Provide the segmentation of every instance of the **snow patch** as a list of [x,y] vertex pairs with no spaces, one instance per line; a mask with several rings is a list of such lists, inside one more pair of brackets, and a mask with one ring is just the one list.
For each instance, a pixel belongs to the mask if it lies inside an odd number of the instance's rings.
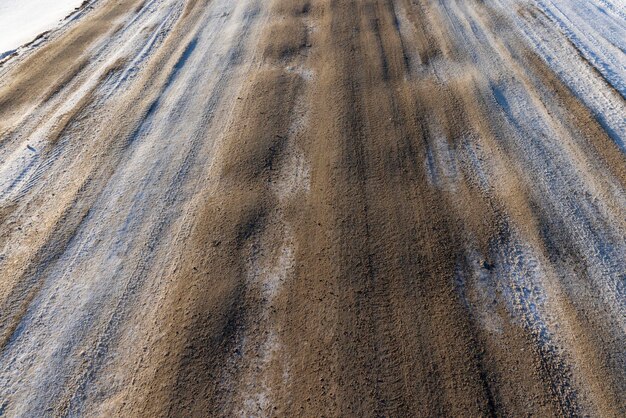
[[76,8],[82,4],[83,0],[0,0],[0,58],[10,54],[19,47],[33,40],[39,35],[56,27]]

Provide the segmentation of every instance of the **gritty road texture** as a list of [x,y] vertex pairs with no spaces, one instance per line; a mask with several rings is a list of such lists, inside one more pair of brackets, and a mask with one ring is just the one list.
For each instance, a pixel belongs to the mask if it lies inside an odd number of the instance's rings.
[[[11,417],[76,416],[283,416],[288,417],[513,416],[626,417],[626,108],[624,93],[626,11],[619,1],[595,0],[576,8],[576,1],[484,0],[98,0],[86,2],[76,17],[0,66],[0,415]],[[603,20],[594,25],[575,13],[592,13],[592,3]]]

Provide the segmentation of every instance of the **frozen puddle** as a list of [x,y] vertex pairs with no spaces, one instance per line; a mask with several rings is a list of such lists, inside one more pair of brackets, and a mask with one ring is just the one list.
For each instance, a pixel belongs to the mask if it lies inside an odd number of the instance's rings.
[[40,34],[56,27],[58,23],[83,3],[83,0],[0,0],[0,59],[10,54],[23,45],[34,40]]

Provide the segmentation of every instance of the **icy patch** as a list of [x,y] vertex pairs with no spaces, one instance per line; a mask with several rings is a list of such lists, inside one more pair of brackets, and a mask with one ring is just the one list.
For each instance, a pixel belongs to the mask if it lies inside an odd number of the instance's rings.
[[[280,326],[276,324],[272,314],[274,302],[292,276],[295,265],[295,240],[291,225],[285,217],[284,208],[298,198],[299,194],[308,192],[310,183],[310,175],[309,164],[299,146],[294,140],[303,132],[308,120],[308,110],[302,100],[294,105],[291,125],[286,133],[285,160],[275,177],[270,181],[270,189],[279,201],[278,209],[267,223],[277,226],[278,234],[272,234],[270,230],[264,232],[252,243],[251,254],[247,267],[249,283],[258,291],[261,297],[261,311],[258,319],[252,321],[251,330],[244,335],[241,347],[244,359],[251,359],[242,366],[241,386],[238,398],[241,403],[237,415],[242,417],[269,416],[276,398],[283,391],[289,380],[289,361],[286,361],[280,337]],[[272,247],[267,243],[278,239],[282,241],[279,249],[274,252],[268,250]]]
[[459,178],[456,156],[447,139],[443,134],[436,134],[432,136],[430,145],[427,151],[425,164],[429,184],[441,190],[448,190],[452,192],[456,192],[456,184]]
[[493,243],[493,248],[488,257],[484,257],[475,250],[469,248],[464,260],[460,261],[455,278],[460,295],[467,308],[476,319],[480,327],[490,333],[501,334],[503,324],[506,319],[499,314],[497,307],[504,304],[511,318],[525,328],[533,339],[551,380],[561,406],[569,410],[576,410],[578,394],[571,384],[569,378],[570,367],[567,362],[567,353],[563,348],[563,342],[559,334],[560,323],[564,319],[558,315],[559,300],[548,278],[548,272],[533,247],[514,231],[507,228],[501,232],[501,237]]
[[[618,146],[625,152],[626,120],[623,116],[624,110],[623,98],[626,94],[624,81],[626,77],[626,50],[623,6],[613,5],[611,0],[598,0],[587,2],[574,1],[568,2],[541,1],[536,4],[543,13],[524,12],[512,17],[518,24],[532,47],[545,61],[592,113]],[[500,0],[501,5],[506,11],[519,10],[515,5],[520,0]],[[616,92],[608,90],[605,83],[612,85]]]
[[483,151],[477,138],[467,135],[459,145],[459,154],[460,166],[463,172],[466,173],[466,178],[475,183],[478,188],[485,193],[491,193],[491,186],[489,179],[493,177],[488,162],[489,160]]
[[76,8],[82,4],[83,0],[0,0],[0,58],[11,53],[21,46],[33,40],[40,34],[55,28],[67,16]]
[[[491,270],[492,266],[477,251],[470,249],[466,255],[466,260],[462,263],[458,263],[455,275],[455,280],[462,299],[466,307],[475,317],[481,327],[491,333],[497,334],[501,334],[503,330],[503,321],[497,310],[499,296],[497,291],[498,283],[498,279],[494,277]],[[470,268],[466,269],[463,268],[467,263]]]
[[557,25],[559,29],[581,52],[590,63],[619,91],[622,96],[626,98],[626,56],[624,52],[626,48],[626,31],[623,13],[619,13],[621,8],[614,8],[608,3],[600,4],[596,1],[580,0],[568,2],[558,2],[550,0],[538,2],[542,11]]
[[270,331],[270,334],[264,342],[260,350],[261,355],[255,371],[262,372],[260,376],[255,373],[248,377],[244,383],[247,389],[243,401],[242,407],[238,415],[243,418],[259,416],[266,416],[271,406],[271,382],[268,381],[269,377],[266,372],[270,365],[280,354],[282,348],[278,337],[274,331]]

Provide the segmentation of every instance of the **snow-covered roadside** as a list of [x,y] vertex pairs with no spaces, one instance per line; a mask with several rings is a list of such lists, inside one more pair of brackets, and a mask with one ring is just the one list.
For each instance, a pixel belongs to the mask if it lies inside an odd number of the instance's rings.
[[76,8],[82,4],[84,0],[0,0],[0,59],[10,54],[23,45],[35,39],[38,35],[55,27]]

